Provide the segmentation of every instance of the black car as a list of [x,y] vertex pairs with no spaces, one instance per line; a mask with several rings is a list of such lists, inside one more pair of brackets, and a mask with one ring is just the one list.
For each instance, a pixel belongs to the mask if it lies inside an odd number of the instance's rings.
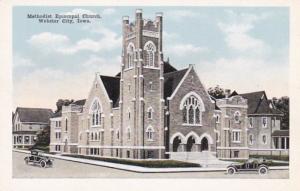
[[50,157],[44,156],[43,157],[43,152],[38,150],[31,150],[31,154],[30,155],[25,157],[24,160],[26,164],[34,164],[38,165],[43,168],[50,167],[52,167],[53,163],[53,159],[48,158]]
[[263,159],[261,160],[251,160],[251,159],[242,163],[236,164],[232,164],[227,167],[227,173],[230,174],[234,174],[238,172],[246,172],[255,171],[262,175],[267,174],[269,169],[268,164],[267,166],[267,161]]

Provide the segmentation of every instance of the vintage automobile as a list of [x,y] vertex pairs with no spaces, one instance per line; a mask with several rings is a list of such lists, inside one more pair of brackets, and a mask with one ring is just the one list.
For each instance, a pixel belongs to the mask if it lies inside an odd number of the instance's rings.
[[234,174],[240,172],[246,172],[255,171],[259,173],[261,175],[267,174],[269,169],[268,164],[267,166],[267,161],[263,159],[257,160],[250,159],[242,163],[236,164],[232,164],[228,166],[227,167],[227,173],[230,174]]
[[33,164],[38,165],[43,168],[50,167],[54,166],[53,165],[53,159],[48,158],[50,157],[44,156],[43,155],[43,151],[38,150],[34,149],[36,150],[31,150],[31,154],[28,156],[27,156],[24,158],[25,164]]

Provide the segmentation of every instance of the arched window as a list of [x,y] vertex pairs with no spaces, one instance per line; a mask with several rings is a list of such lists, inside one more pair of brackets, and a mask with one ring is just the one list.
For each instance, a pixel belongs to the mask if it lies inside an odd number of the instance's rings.
[[91,136],[91,140],[94,140],[94,133],[92,131]]
[[147,113],[148,119],[152,119],[153,117],[153,108],[151,107],[149,107],[147,111]]
[[220,115],[218,114],[214,116],[216,116],[216,123],[220,123]]
[[130,43],[127,48],[127,57],[128,67],[126,68],[132,68],[134,65],[134,45],[131,43]]
[[101,108],[100,104],[98,100],[95,100],[92,105],[91,109],[92,119],[92,126],[97,126],[101,125]]
[[236,111],[234,114],[234,119],[235,123],[239,123],[240,121],[240,117],[241,115],[239,111]]
[[190,124],[194,124],[194,117],[195,119],[194,113],[194,109],[192,105],[190,105],[188,112],[188,120],[189,118],[188,123]]
[[250,134],[249,137],[249,145],[253,145],[254,142],[254,138],[253,134]]
[[152,41],[148,41],[145,45],[144,47],[145,53],[145,65],[151,67],[155,67],[155,54],[156,48],[153,42]]
[[148,140],[153,140],[154,136],[154,130],[152,126],[149,126],[146,130],[146,135]]
[[266,135],[262,135],[262,142],[263,144],[267,144],[267,136]]
[[130,140],[131,138],[131,130],[129,126],[127,129],[127,139]]
[[189,93],[191,94],[187,94],[182,100],[181,103],[180,108],[182,111],[183,123],[185,124],[198,125],[202,125],[202,112],[204,111],[204,107],[203,103],[201,99],[198,95],[194,93]]
[[118,140],[120,139],[120,133],[119,128],[116,132],[117,141]]
[[68,119],[66,117],[65,122],[65,131],[68,131]]
[[82,132],[80,132],[79,135],[79,140],[83,139],[82,138]]
[[98,138],[97,133],[95,133],[95,140],[99,139]]

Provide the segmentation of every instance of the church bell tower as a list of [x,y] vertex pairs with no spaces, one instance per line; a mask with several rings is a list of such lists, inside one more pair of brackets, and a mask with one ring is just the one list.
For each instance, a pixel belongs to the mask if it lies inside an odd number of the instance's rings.
[[152,157],[163,158],[164,152],[163,146],[164,144],[164,116],[163,112],[164,108],[163,86],[164,82],[163,73],[163,67],[162,36],[163,18],[162,13],[157,13],[154,20],[144,20],[142,14],[142,9],[137,9],[135,15],[135,22],[129,22],[129,17],[124,15],[123,19],[122,28],[123,32],[122,53],[121,75],[120,92],[121,128],[121,145],[129,147],[121,152],[123,157],[136,158],[143,158]]

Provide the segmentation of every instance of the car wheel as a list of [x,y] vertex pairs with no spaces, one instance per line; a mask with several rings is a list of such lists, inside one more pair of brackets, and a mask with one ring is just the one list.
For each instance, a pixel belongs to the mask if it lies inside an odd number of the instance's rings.
[[46,166],[46,162],[42,160],[40,163],[40,167],[45,168]]
[[262,168],[261,166],[258,170],[258,171],[260,175],[264,175],[268,173],[268,169],[264,166]]
[[230,167],[227,169],[227,173],[231,175],[235,173],[236,172],[235,168],[231,167]]

